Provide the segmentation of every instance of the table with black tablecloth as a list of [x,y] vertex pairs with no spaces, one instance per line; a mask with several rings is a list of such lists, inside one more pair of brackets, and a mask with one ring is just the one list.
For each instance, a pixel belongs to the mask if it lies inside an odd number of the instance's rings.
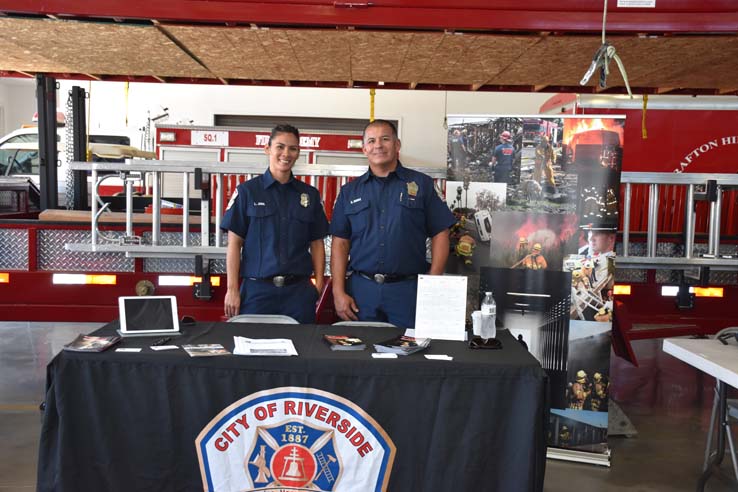
[[[498,333],[504,347],[500,350],[470,350],[465,343],[435,340],[427,351],[390,360],[373,359],[371,345],[400,333],[396,328],[228,323],[200,323],[183,328],[183,334],[170,342],[178,345],[218,343],[233,351],[233,336],[293,339],[299,357],[249,357],[241,356],[191,357],[181,349],[157,352],[149,348],[152,338],[125,338],[117,347],[143,347],[142,352],[59,353],[48,366],[46,405],[39,450],[38,491],[195,491],[203,488],[195,445],[197,434],[221,411],[235,401],[257,391],[281,387],[309,387],[339,395],[362,408],[382,426],[397,447],[387,491],[542,491],[544,478],[548,411],[548,379],[537,361],[507,332]],[[322,339],[322,334],[348,334],[362,338],[369,347],[363,352],[332,352]],[[448,354],[454,361],[427,360],[423,354]],[[115,334],[116,322],[97,330],[96,335]]]

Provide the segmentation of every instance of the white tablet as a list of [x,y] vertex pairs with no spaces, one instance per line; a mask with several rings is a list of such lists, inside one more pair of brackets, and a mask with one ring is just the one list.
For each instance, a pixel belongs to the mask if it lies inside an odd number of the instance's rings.
[[143,335],[174,335],[179,334],[179,323],[176,296],[123,296],[119,298],[120,334],[124,336]]

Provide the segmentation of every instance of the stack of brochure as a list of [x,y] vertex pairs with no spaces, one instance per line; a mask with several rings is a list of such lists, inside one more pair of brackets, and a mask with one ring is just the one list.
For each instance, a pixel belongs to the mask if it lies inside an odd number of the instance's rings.
[[364,342],[360,338],[343,335],[324,335],[323,338],[328,344],[331,350],[336,351],[357,351],[364,350],[366,347]]
[[394,353],[400,355],[408,355],[425,349],[430,345],[431,339],[429,338],[417,338],[405,335],[400,335],[376,344],[374,344],[375,351],[379,353]]
[[121,337],[117,336],[93,336],[80,334],[77,338],[68,344],[64,345],[63,349],[67,351],[84,352],[101,352],[121,341]]
[[238,355],[263,356],[297,356],[298,354],[291,339],[253,339],[242,337],[234,336],[234,349],[233,354]]
[[195,345],[183,345],[182,347],[191,357],[212,356],[227,355],[231,353],[220,344],[197,344]]

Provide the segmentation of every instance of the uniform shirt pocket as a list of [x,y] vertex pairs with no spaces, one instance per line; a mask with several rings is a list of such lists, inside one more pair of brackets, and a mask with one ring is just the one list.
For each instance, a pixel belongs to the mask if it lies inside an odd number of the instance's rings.
[[289,221],[289,234],[295,245],[301,245],[309,243],[311,235],[310,232],[314,222],[315,222],[315,213],[308,207],[300,207],[297,209],[293,209],[288,213]]
[[263,202],[252,202],[247,207],[246,213],[248,217],[249,225],[246,240],[253,239],[260,241],[264,239],[264,235],[270,232],[274,226],[274,217],[276,213],[276,208],[270,204],[266,204]]
[[366,229],[369,223],[370,208],[370,204],[369,200],[364,199],[351,203],[346,206],[345,213],[351,227],[352,237]]
[[422,197],[418,195],[414,197],[409,196],[405,196],[399,201],[400,209],[400,218],[403,225],[408,225],[418,230],[425,231],[425,211]]

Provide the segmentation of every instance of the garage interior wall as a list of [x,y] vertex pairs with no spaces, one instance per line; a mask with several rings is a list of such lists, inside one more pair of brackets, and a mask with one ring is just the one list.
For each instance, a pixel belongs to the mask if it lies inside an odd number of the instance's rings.
[[4,115],[0,120],[0,136],[19,128],[23,124],[31,123],[33,115],[36,111],[36,89],[35,80],[5,78],[0,80],[0,105],[3,109]]
[[[145,126],[149,111],[152,117],[163,113],[163,108],[168,108],[167,124],[213,125],[214,114],[274,115],[349,118],[368,118],[370,106],[369,89],[347,89],[215,86],[211,85],[158,84],[131,83],[126,106],[125,84],[120,82],[96,82],[59,80],[58,105],[63,108],[72,85],[77,85],[91,91],[90,102],[90,133],[128,134],[133,145],[140,145],[141,135],[139,129]],[[446,167],[446,137],[444,114],[536,114],[540,106],[551,94],[446,92],[438,91],[377,90],[375,98],[375,117],[399,120],[403,162],[409,166]]]

